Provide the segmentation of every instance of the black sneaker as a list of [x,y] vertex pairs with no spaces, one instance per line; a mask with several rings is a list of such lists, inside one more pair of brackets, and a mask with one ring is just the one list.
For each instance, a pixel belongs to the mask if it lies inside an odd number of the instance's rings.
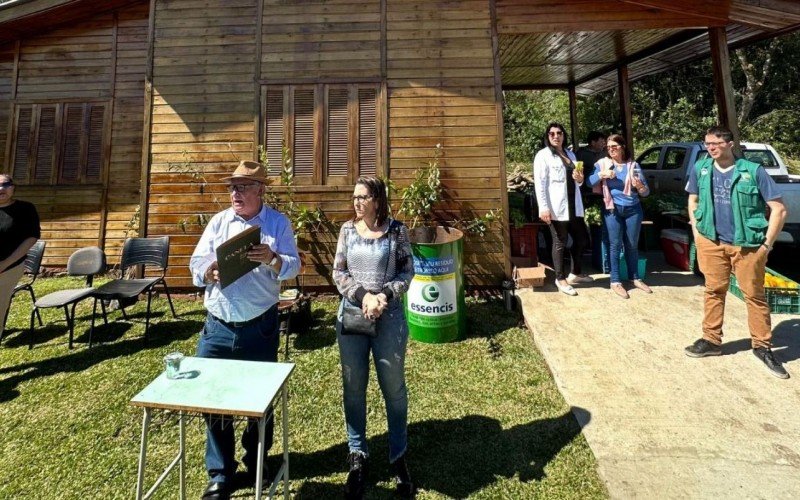
[[694,342],[692,345],[685,348],[686,355],[692,357],[697,358],[709,356],[717,356],[721,355],[721,347],[701,338]]
[[349,500],[360,500],[364,498],[366,481],[368,470],[367,458],[365,454],[358,452],[350,452],[347,459],[349,467],[349,471],[344,490],[345,498]]
[[399,496],[403,498],[414,498],[416,493],[416,488],[410,476],[404,454],[393,463],[392,466],[396,483],[396,490]]
[[780,362],[776,360],[770,348],[762,347],[753,349],[753,354],[765,365],[772,375],[782,379],[788,379],[789,375]]

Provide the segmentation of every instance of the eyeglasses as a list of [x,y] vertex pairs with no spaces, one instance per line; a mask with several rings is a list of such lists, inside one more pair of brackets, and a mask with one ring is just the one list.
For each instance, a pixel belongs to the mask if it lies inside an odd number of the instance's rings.
[[367,195],[357,195],[352,197],[352,201],[354,202],[363,203],[372,199],[374,197]]
[[605,148],[608,150],[614,150],[622,148],[624,146],[618,145],[610,145]]
[[227,189],[230,193],[237,192],[242,193],[246,191],[250,188],[260,186],[256,183],[249,183],[247,184],[236,184],[226,185]]
[[565,134],[561,131],[551,131],[547,134],[551,137],[563,136]]
[[0,184],[0,188],[9,188],[14,186],[14,183],[11,181],[6,181],[1,183]]
[[703,144],[707,149],[710,148],[716,148],[720,147],[728,142],[729,141],[717,141],[715,142],[704,142]]

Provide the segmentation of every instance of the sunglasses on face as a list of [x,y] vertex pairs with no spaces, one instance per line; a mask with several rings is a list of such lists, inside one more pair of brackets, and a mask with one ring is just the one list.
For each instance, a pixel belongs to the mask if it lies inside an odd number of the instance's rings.
[[227,185],[227,190],[231,193],[235,192],[242,193],[246,192],[250,188],[260,185],[255,183],[251,183],[249,184],[237,184]]
[[9,188],[14,186],[14,183],[10,181],[6,181],[4,182],[0,182],[0,188]]
[[561,131],[552,131],[547,134],[551,137],[556,137],[563,136],[563,132]]

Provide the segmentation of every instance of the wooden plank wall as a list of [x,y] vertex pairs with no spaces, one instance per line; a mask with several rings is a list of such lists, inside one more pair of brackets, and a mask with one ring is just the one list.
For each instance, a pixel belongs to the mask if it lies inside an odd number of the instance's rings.
[[[144,60],[141,24],[146,22],[149,7],[144,3],[109,13],[37,36],[21,40],[19,52],[17,99],[21,102],[31,102],[91,99],[107,99],[113,103],[111,155],[108,169],[105,174],[106,183],[80,186],[18,186],[17,195],[36,204],[42,220],[43,238],[49,242],[43,263],[47,266],[64,267],[69,254],[80,247],[105,243],[110,263],[118,263],[124,226],[134,213],[138,198],[138,160],[141,153],[141,121],[143,113],[143,95],[141,67]],[[1,127],[6,128],[9,104],[6,92],[0,91]],[[0,63],[0,90],[7,79],[6,61]],[[106,240],[104,223],[107,219],[109,232]],[[104,214],[102,208],[106,200],[108,211]],[[114,57],[118,52],[120,57],[115,66]],[[133,131],[138,123],[138,137]],[[6,134],[0,133],[0,139],[5,140]],[[0,55],[0,61],[8,58]]]
[[[445,149],[441,164],[442,180],[450,199],[443,208],[448,212],[443,218],[452,218],[462,213],[481,214],[501,207],[505,179],[500,177],[501,154],[496,103],[489,3],[485,1],[427,1],[387,0],[387,81],[389,97],[390,176],[401,186],[415,175],[415,170],[428,161],[437,143]],[[502,235],[497,231],[484,238],[468,238],[465,247],[466,274],[469,284],[499,284],[505,265]]]
[[[388,173],[402,187],[434,152],[436,144],[443,145],[442,174],[448,197],[442,216],[450,219],[466,214],[479,215],[502,206],[500,169],[501,159],[488,1],[482,0],[463,2],[413,2],[394,0],[310,0],[299,5],[281,0],[264,0],[260,27],[253,20],[260,4],[255,0],[157,0],[155,14],[151,169],[147,223],[147,235],[171,235],[170,283],[174,286],[190,286],[187,263],[202,228],[196,214],[216,212],[228,206],[228,197],[218,179],[241,159],[254,156],[261,85],[357,82],[386,82],[388,98]],[[471,284],[496,284],[504,272],[503,235],[494,233],[483,240],[469,241],[465,252]],[[320,207],[337,223],[352,217],[351,186],[298,186],[296,200]],[[311,258],[304,274],[304,286],[329,286],[336,233],[317,234],[310,246]],[[261,46],[252,43],[260,33]]]
[[203,228],[197,224],[196,213],[213,213],[229,206],[229,199],[219,178],[233,169],[240,159],[252,159],[254,149],[254,85],[257,8],[257,0],[157,0],[155,11],[150,179],[147,224],[147,236],[171,235],[170,286],[191,287],[187,263]]
[[[382,39],[381,32],[381,2],[374,0],[321,0],[298,3],[288,3],[282,0],[264,0],[260,78],[263,84],[330,82],[378,82],[382,80],[381,65]],[[300,245],[309,252],[306,267],[303,272],[303,286],[333,286],[330,277],[338,232],[332,231],[317,233],[311,239],[302,234]],[[309,186],[298,188],[296,199],[310,206],[320,206],[329,218],[339,223],[352,217],[352,186]]]
[[12,80],[14,75],[15,43],[9,43],[4,45],[0,46],[0,165],[4,166],[4,158],[6,147],[7,131],[11,106],[10,101],[12,97]]

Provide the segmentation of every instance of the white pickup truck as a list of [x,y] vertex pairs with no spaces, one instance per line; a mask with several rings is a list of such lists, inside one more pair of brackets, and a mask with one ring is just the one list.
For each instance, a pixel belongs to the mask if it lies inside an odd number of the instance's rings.
[[[636,160],[640,165],[653,193],[666,192],[684,192],[688,177],[689,169],[698,161],[707,157],[708,153],[701,142],[680,142],[662,144],[646,149]],[[762,165],[779,186],[783,196],[783,201],[787,208],[788,214],[784,228],[777,241],[783,243],[800,244],[800,175],[789,175],[787,168],[779,154],[768,144],[741,142],[744,158]]]

